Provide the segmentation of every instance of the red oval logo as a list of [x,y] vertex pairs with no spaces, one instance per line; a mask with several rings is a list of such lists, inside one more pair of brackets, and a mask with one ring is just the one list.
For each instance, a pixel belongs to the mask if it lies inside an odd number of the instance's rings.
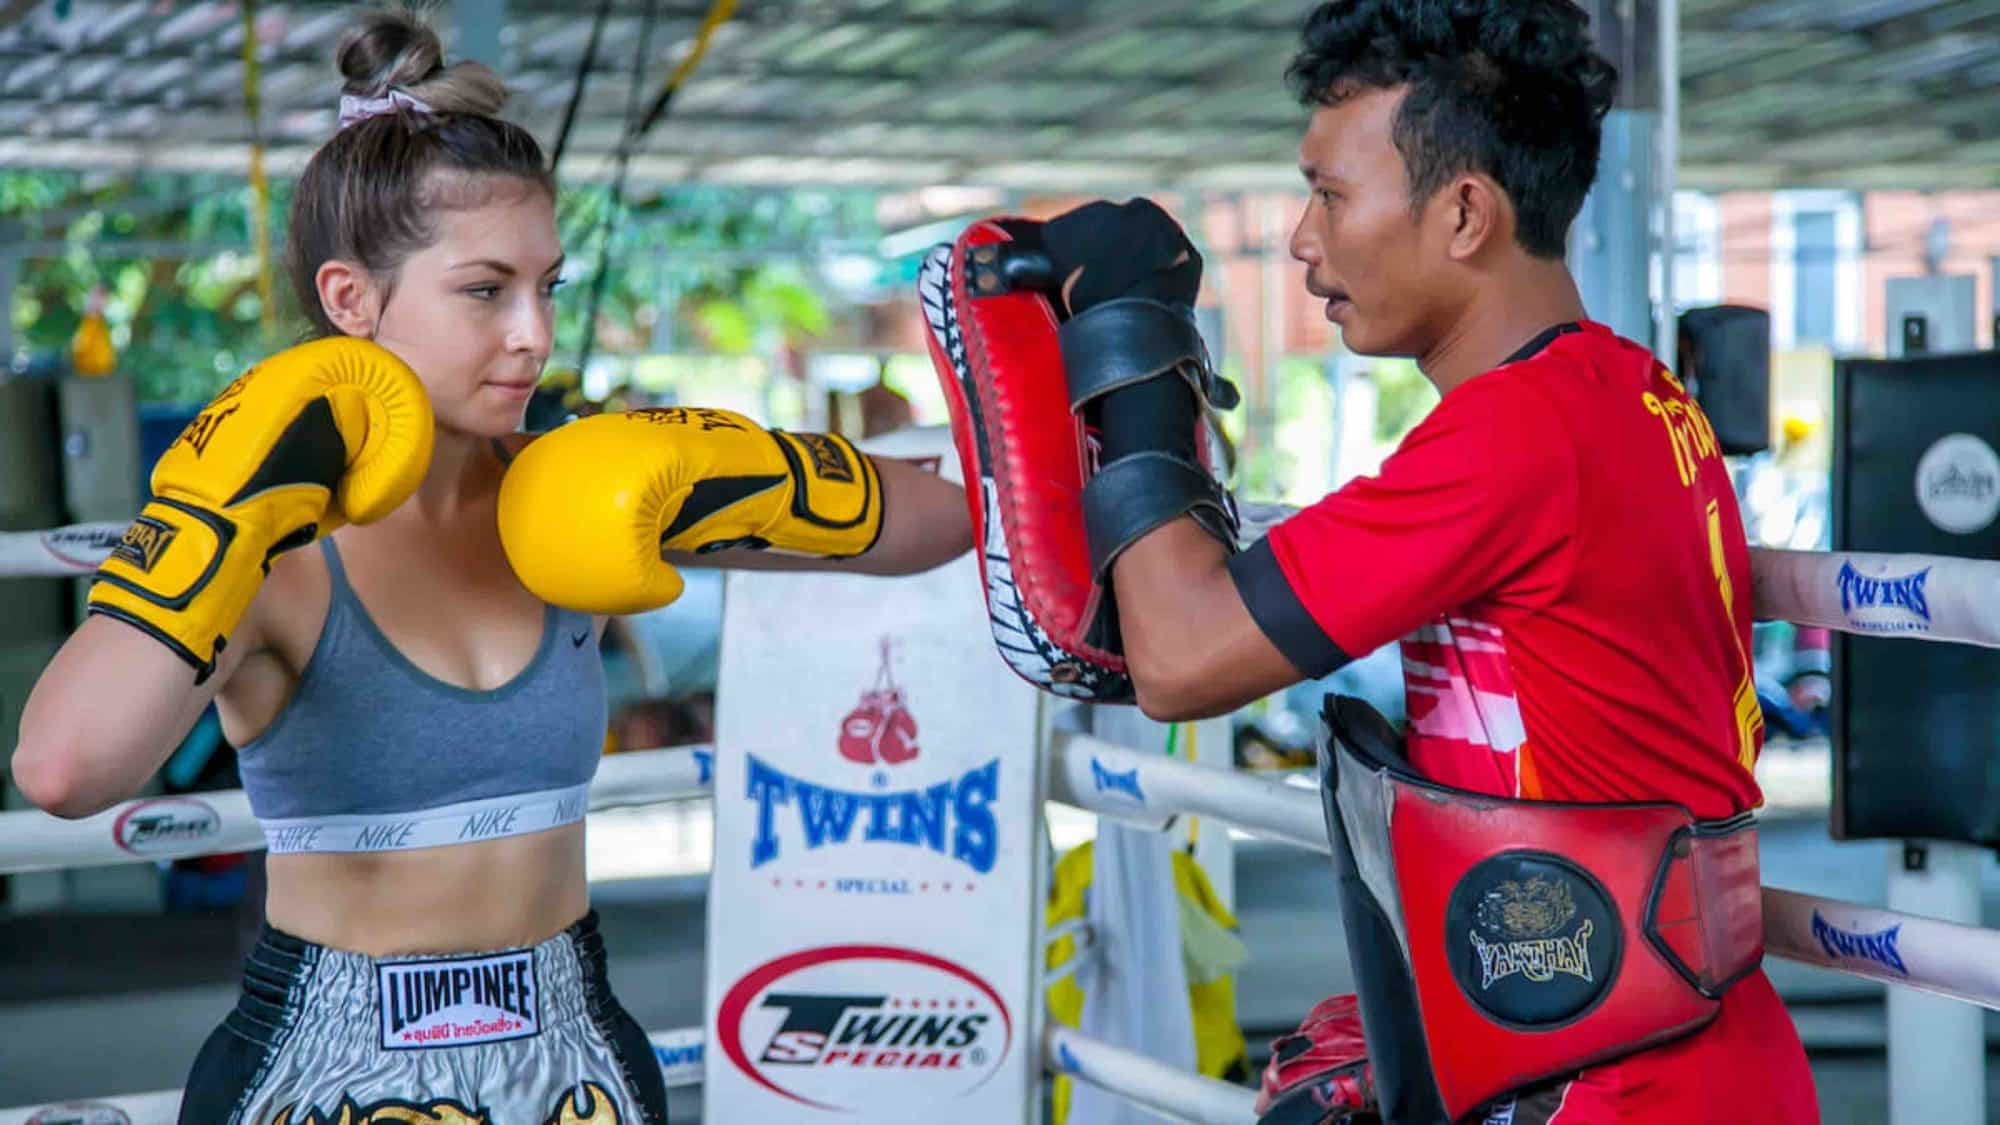
[[724,996],[717,1013],[717,1033],[723,1054],[753,1082],[787,1099],[825,1110],[852,1111],[893,1098],[899,1103],[959,1100],[995,1076],[1012,1048],[1011,1016],[999,993],[977,974],[947,959],[913,950],[881,945],[839,945],[801,951],[772,960],[745,974]]
[[205,802],[188,797],[163,797],[136,802],[119,814],[113,825],[114,840],[120,848],[132,854],[148,855],[184,852],[220,835],[221,816]]

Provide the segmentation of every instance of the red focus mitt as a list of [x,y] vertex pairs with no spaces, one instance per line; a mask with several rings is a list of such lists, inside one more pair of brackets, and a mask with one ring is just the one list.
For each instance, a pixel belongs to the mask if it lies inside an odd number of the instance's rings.
[[[1109,568],[1122,548],[1169,519],[1189,514],[1234,549],[1235,506],[1213,475],[1207,412],[1235,405],[1235,389],[1214,373],[1188,303],[1145,295],[1150,278],[1191,272],[1198,286],[1199,258],[1169,257],[1179,230],[1152,204],[1136,201],[1121,208],[1102,203],[1045,224],[1011,217],[983,220],[929,254],[918,279],[932,356],[950,409],[996,644],[1011,667],[1033,685],[1063,696],[1108,704],[1134,700],[1109,591]],[[1155,411],[1120,435],[1099,472],[1101,403],[1124,389],[1169,382],[1188,398],[1185,412]],[[1062,306],[1061,283],[1080,265],[1087,284],[1111,291],[1071,295],[1080,307],[1074,317]],[[1153,444],[1148,428],[1174,428]],[[1135,259],[1157,255],[1160,273]]]
[[1357,1001],[1352,993],[1326,998],[1314,1007],[1295,1033],[1274,1040],[1272,1057],[1264,1071],[1255,1108],[1261,1125],[1380,1125]]

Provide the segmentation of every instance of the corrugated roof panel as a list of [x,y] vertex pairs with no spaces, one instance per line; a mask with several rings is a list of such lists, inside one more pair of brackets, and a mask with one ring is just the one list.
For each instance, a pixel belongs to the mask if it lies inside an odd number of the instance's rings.
[[1114,83],[1066,80],[1018,84],[1001,81],[968,81],[942,96],[931,96],[920,106],[911,106],[914,115],[920,118],[940,117],[1001,122],[1018,121],[1058,121],[1072,119],[1096,108],[1113,104],[1122,96],[1122,89]]
[[1951,138],[1943,130],[1923,127],[1893,130],[1873,128],[1809,132],[1787,141],[1769,143],[1765,149],[1765,157],[1784,163],[1820,163],[1852,157],[1864,151],[1873,162],[1893,161],[1909,155],[1935,151],[1952,143]]
[[[1004,156],[1012,170],[1073,168],[1076,146],[1090,145],[1124,174],[1145,166],[1161,178],[1270,174],[1286,177],[1303,115],[1280,83],[1307,0],[744,0],[643,158],[647,174],[670,175],[728,158],[732,178],[757,174],[759,153],[797,161],[819,154],[847,169],[867,168],[878,149],[910,168],[926,153],[945,152],[967,175]],[[1986,141],[2000,131],[2000,0],[1682,0],[1683,183],[1888,181],[1918,169],[1994,160]],[[0,30],[0,113],[83,136],[133,133],[149,108],[161,118],[147,158],[234,168],[228,153],[241,139],[240,9],[230,0],[76,0],[66,26],[35,18]],[[322,0],[265,3],[265,119],[277,165],[325,137],[334,90],[331,51],[354,9]],[[580,0],[508,0],[514,19],[503,35],[504,71],[518,92],[513,115],[551,140],[565,105],[595,7]],[[623,119],[641,5],[619,0],[565,166],[598,175]],[[647,82],[655,85],[684,50],[706,3],[677,0],[659,22]],[[71,141],[41,146],[36,158],[115,162],[134,155]],[[45,99],[61,96],[63,115],[42,113]],[[1961,181],[1993,174],[1985,167],[1953,172]],[[1920,147],[1943,136],[1956,141],[1934,152]],[[167,133],[181,151],[163,156]]]
[[1761,2],[1739,5],[1729,21],[1735,26],[1745,28],[1778,27],[1800,27],[1850,30],[1943,6],[1951,0],[1761,0]]
[[1008,61],[1017,59],[1031,63],[1039,56],[1047,54],[1049,36],[1042,31],[1015,30],[999,33],[984,41],[969,46],[959,60],[959,69],[966,74],[977,75],[999,76],[1003,69],[1009,74],[1018,73],[1020,64]]
[[41,90],[61,68],[63,60],[60,55],[50,54],[38,59],[31,59],[12,65],[0,80],[0,88],[9,93]]
[[1759,59],[1824,43],[1827,35],[1823,32],[1792,31],[1683,30],[1681,39],[1682,47],[1681,70],[1684,81],[1719,72],[1725,72]]
[[77,4],[72,8],[70,16],[82,30],[80,41],[94,43],[104,43],[117,41],[147,18],[147,5],[135,2],[116,2],[100,4]]
[[1189,55],[1202,49],[1203,38],[1199,33],[1141,27],[1124,31],[1085,45],[1049,61],[1065,73],[1090,73],[1110,76],[1155,79],[1195,73],[1200,67],[1190,64]]
[[841,69],[849,71],[864,71],[880,69],[891,64],[912,50],[928,33],[925,29],[904,28],[896,30],[879,31],[861,40],[834,60]]
[[1954,0],[1844,0],[1844,2],[1822,6],[1824,12],[1817,18],[1828,25],[1850,30],[1860,29],[1884,22],[1947,7]]
[[1874,53],[1849,63],[1845,70],[1868,81],[1904,82],[1945,77],[1952,71],[2000,58],[2000,36],[1960,32],[1947,34],[1893,51]]
[[868,26],[845,26],[821,29],[817,34],[801,37],[789,50],[783,61],[792,64],[837,63],[839,57],[864,43],[873,32]]
[[1792,48],[1764,53],[1719,71],[1709,71],[1683,81],[1684,96],[1695,101],[1730,99],[1745,96],[1755,97],[1760,86],[1797,77],[1809,79],[1847,58],[1867,52],[1866,46],[1847,37],[1823,37],[1805,41]]

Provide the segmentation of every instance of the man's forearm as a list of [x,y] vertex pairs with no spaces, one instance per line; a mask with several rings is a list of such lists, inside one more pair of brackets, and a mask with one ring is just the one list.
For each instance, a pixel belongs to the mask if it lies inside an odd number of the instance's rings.
[[1193,519],[1173,520],[1137,541],[1120,556],[1112,570],[1124,649],[1142,709],[1155,718],[1177,720],[1225,713],[1299,679],[1298,674],[1275,649],[1246,611],[1228,566],[1229,551]]

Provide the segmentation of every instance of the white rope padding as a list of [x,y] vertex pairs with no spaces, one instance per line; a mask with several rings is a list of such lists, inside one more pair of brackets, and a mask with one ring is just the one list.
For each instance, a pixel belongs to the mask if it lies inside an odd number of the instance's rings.
[[1050,1021],[1043,1034],[1044,1067],[1051,1073],[1065,1074],[1180,1121],[1201,1125],[1256,1125],[1255,1094],[1248,1089],[1170,1067],[1147,1056],[1087,1037],[1071,1028]]
[[[1086,735],[1057,734],[1051,766],[1051,796],[1062,803],[1120,820],[1162,827],[1182,815],[1209,816],[1265,837],[1323,854],[1331,851],[1319,790],[1141,752]],[[1768,953],[1944,995],[2000,1011],[2000,933],[1765,887],[1765,938]],[[196,795],[223,820],[217,831],[183,843],[172,841],[137,852],[121,844],[115,831],[121,815],[152,804],[190,800],[179,797],[135,801],[82,821],[63,821],[32,810],[0,815],[0,873],[254,850],[263,838],[239,791]],[[591,793],[592,810],[657,803],[703,796],[709,792],[712,757],[708,747],[630,752],[605,758]]]
[[[1211,816],[1279,841],[1324,854],[1331,850],[1319,791],[1137,751],[1086,735],[1058,734],[1054,741],[1053,798],[1116,819],[1163,825],[1184,814]],[[1764,887],[1763,906],[1767,953],[2000,1010],[2000,932]],[[1196,1125],[1250,1125],[1255,1119],[1248,1090],[1186,1073],[1051,1023],[1044,1036],[1045,1066]],[[651,803],[706,794],[712,776],[706,748],[633,752],[606,759],[592,793],[592,808]],[[702,1061],[700,1028],[651,1035],[671,1086],[699,1083]],[[171,1122],[178,1090],[102,1101],[123,1111],[134,1125]],[[0,1110],[0,1125],[24,1125],[36,1109]],[[0,816],[0,839],[6,838],[16,817],[50,818],[37,812]],[[102,854],[101,828],[93,834],[93,854]],[[70,824],[85,827],[114,813]],[[120,851],[107,861],[137,858]]]
[[[1057,732],[1050,778],[1051,799],[1144,827],[1163,828],[1178,815],[1210,816],[1255,834],[1327,854],[1331,851],[1317,788],[1305,788],[1245,772],[1205,767],[1133,749],[1087,735]],[[1177,768],[1157,769],[1162,762]]]
[[[1751,549],[1753,616],[1853,633],[1898,636],[2000,647],[2000,562],[1947,556]],[[125,524],[90,523],[39,531],[0,532],[0,577],[75,577],[90,573],[121,537]],[[1245,501],[1239,507],[1245,541],[1257,538],[1299,509],[1285,504]],[[1921,613],[1904,604],[1914,597],[1921,602]]]
[[[1753,616],[1842,631],[2000,647],[2000,563],[1938,556],[1752,549]],[[1140,752],[1085,735],[1057,734],[1050,795],[1061,802],[1128,822],[1161,828],[1182,814],[1210,816],[1267,837],[1325,854],[1331,850],[1318,791]],[[1763,906],[1767,953],[2000,1010],[2000,932],[1764,887]],[[250,850],[264,845],[241,790],[129,802],[91,818],[67,823],[34,811],[0,814],[0,873]],[[1044,1038],[1045,1065],[1195,1125],[1250,1125],[1255,1119],[1248,1090],[1181,1072],[1051,1023]],[[605,759],[591,792],[592,810],[700,796],[709,789],[711,759],[705,750],[641,751]],[[98,524],[0,535],[0,577],[87,574],[116,541],[124,525]],[[215,832],[136,853],[119,838],[120,819],[146,806],[191,799],[206,803],[219,821]],[[171,1121],[178,1090],[111,1100],[136,1125]],[[664,1063],[664,1036],[686,1057],[675,1063],[699,1082],[701,1031],[683,1029],[653,1036]],[[1245,526],[1255,535],[1292,512],[1285,505],[1245,505]],[[23,1125],[37,1109],[0,1110],[0,1125]]]
[[[1763,900],[1766,953],[1916,989],[1934,992],[2000,1011],[2000,932],[1764,887]],[[1329,853],[1330,843],[1319,790],[1268,782],[1163,756],[1132,752],[1088,736],[1059,736],[1052,771],[1059,800],[1120,819],[1170,818],[1178,812],[1200,812],[1314,852]],[[1262,786],[1245,801],[1253,822],[1240,822],[1231,801],[1246,794],[1245,781]],[[1100,775],[1116,778],[1104,785],[1093,782]]]
[[126,526],[122,523],[89,523],[36,531],[0,532],[0,577],[67,577],[91,573],[121,538]]
[[[267,841],[241,789],[135,799],[86,818],[66,821],[32,809],[0,813],[0,874],[160,860],[264,849]],[[707,745],[611,754],[601,760],[591,789],[589,808],[594,811],[707,796],[712,750]]]
[[1752,549],[1753,610],[1758,619],[1777,620],[1847,632],[2000,647],[2000,562],[1932,555],[1767,550]]
[[[46,1125],[145,1125],[175,1125],[183,1093],[182,1089],[103,1098],[77,1099],[49,1105],[0,1109],[0,1125],[26,1125],[39,1114]],[[702,1028],[692,1027],[647,1033],[667,1088],[698,1086],[703,1080],[705,1036]],[[110,1109],[123,1114],[122,1118],[110,1116]]]
[[1766,950],[1773,955],[1947,997],[2000,1011],[2000,931],[1811,896],[1766,886],[1763,895]]

